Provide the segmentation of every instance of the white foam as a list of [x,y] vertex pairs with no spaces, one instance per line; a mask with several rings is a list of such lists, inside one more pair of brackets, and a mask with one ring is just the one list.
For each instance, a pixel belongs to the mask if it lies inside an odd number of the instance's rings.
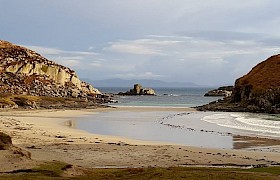
[[277,121],[270,120],[264,119],[266,117],[261,115],[257,117],[256,115],[253,116],[249,114],[243,113],[218,113],[216,114],[215,114],[203,117],[202,120],[207,122],[216,124],[220,126],[231,128],[248,131],[252,131],[256,134],[265,135],[275,136],[280,137],[280,119]]

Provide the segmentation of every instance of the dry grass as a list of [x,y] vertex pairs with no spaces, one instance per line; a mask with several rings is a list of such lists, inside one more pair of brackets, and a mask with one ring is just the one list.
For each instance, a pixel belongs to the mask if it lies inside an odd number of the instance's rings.
[[252,85],[253,89],[253,93],[261,93],[261,92],[270,88],[272,89],[280,86],[280,79],[279,81],[280,73],[280,55],[275,55],[264,61],[260,63],[256,66],[246,75],[238,79],[237,82],[236,87],[238,87],[246,85]]

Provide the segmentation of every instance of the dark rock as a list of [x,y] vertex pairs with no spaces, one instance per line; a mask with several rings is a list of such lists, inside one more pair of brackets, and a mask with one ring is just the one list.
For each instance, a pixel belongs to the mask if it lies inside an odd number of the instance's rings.
[[149,88],[141,88],[143,87],[139,84],[135,84],[133,89],[130,89],[130,90],[126,92],[121,92],[117,94],[119,95],[155,95],[155,91],[153,89]]
[[228,97],[232,95],[233,90],[233,86],[222,86],[224,87],[220,87],[217,89],[211,90],[207,92],[204,96],[219,96]]

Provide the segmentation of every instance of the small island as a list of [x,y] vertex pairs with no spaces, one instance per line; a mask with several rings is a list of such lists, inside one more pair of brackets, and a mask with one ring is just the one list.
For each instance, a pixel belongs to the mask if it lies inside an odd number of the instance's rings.
[[138,84],[134,84],[134,88],[129,90],[130,91],[125,92],[121,92],[117,94],[120,95],[131,95],[129,96],[136,95],[152,95],[152,96],[156,95],[155,90],[154,90],[150,88],[142,88],[142,85]]

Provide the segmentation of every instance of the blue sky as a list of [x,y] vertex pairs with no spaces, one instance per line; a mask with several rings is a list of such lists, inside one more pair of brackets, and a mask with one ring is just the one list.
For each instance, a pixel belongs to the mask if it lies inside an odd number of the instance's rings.
[[0,16],[1,27],[0,32],[0,39],[31,48],[48,58],[75,70],[81,78],[89,78],[95,80],[114,78],[135,79],[157,79],[167,81],[192,82],[204,85],[220,85],[233,84],[235,79],[245,74],[255,65],[271,56],[280,52],[280,2],[275,0],[160,0],[45,0],[0,0],[1,7]]

